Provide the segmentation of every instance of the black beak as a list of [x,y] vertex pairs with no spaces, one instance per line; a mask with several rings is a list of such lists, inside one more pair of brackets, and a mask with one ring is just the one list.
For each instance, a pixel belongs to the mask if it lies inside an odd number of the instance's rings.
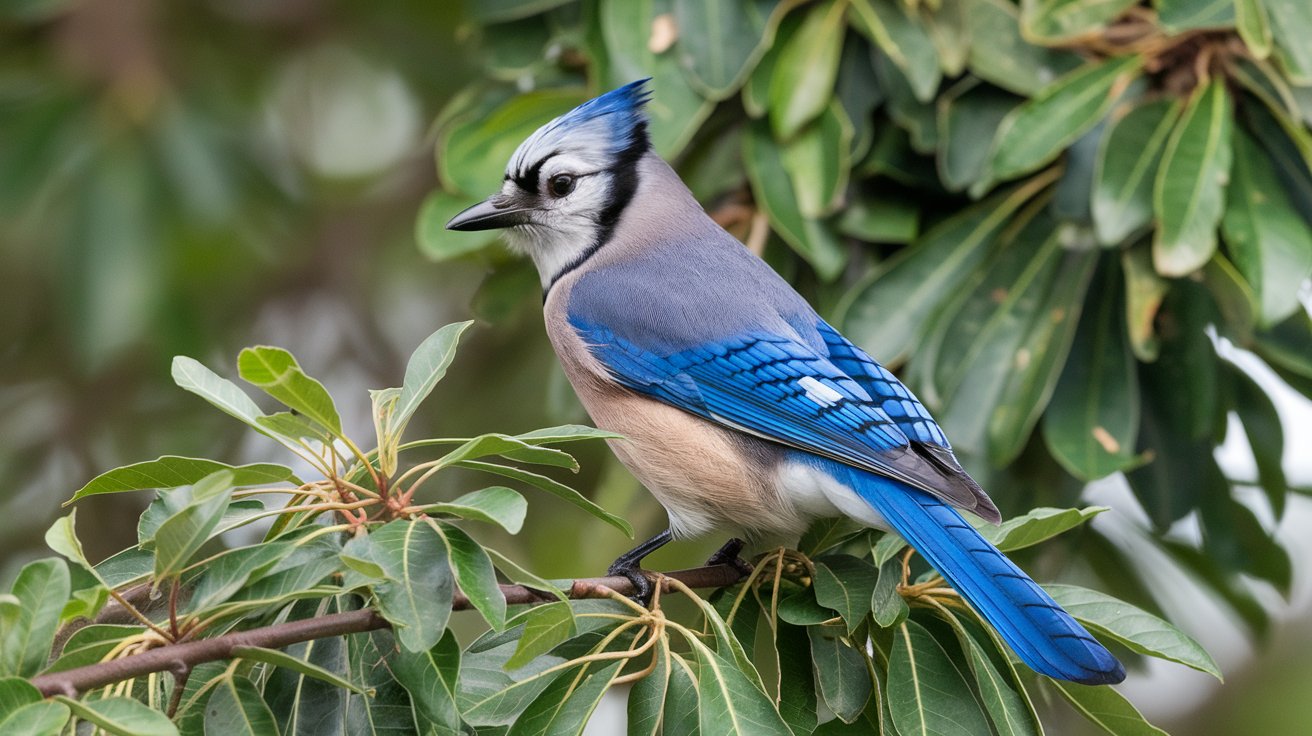
[[445,226],[447,230],[462,231],[480,231],[504,228],[531,223],[531,214],[535,209],[512,201],[504,201],[498,194],[486,200],[474,205],[455,215]]

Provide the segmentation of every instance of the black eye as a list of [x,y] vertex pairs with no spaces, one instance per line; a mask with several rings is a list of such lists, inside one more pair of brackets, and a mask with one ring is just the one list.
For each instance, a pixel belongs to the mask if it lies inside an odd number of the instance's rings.
[[567,174],[558,174],[550,179],[548,183],[548,191],[554,197],[563,197],[572,192],[575,186],[575,178]]

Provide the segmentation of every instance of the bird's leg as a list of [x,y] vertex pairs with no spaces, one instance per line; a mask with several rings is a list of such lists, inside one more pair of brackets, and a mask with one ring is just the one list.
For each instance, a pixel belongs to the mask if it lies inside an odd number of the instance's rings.
[[671,532],[668,528],[619,556],[610,566],[607,572],[608,576],[623,576],[633,583],[635,592],[632,598],[645,606],[650,602],[653,591],[653,584],[641,567],[641,563],[644,558],[674,539]]
[[754,568],[750,563],[738,556],[745,545],[743,540],[735,537],[730,539],[705,562],[706,566],[723,565],[732,566],[745,576],[750,575]]

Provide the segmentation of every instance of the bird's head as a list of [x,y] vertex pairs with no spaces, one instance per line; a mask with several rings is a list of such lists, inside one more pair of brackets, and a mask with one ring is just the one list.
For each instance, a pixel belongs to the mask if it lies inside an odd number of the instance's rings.
[[519,146],[508,163],[501,191],[454,216],[446,225],[448,230],[467,231],[503,229],[510,246],[532,257],[546,285],[606,241],[637,187],[638,162],[650,148],[643,106],[648,98],[645,79],[625,85],[586,102],[540,127]]

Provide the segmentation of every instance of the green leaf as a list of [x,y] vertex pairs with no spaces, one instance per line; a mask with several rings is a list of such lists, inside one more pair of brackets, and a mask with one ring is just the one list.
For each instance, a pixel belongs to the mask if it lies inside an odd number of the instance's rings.
[[1009,179],[1034,170],[1054,160],[1064,149],[1097,124],[1138,74],[1143,64],[1141,56],[1126,56],[1084,66],[1062,77],[1046,87],[1036,96],[1007,115],[999,126],[992,148],[985,175],[971,192],[982,193],[990,183]]
[[[656,9],[654,0],[631,0],[621,3],[600,3],[589,41],[596,79],[602,80],[602,88],[610,89],[643,77],[652,77],[651,88],[660,92],[644,107],[651,122],[649,129],[654,149],[668,160],[673,160],[689,142],[713,109],[714,103],[697,92],[680,66],[678,46],[661,54],[654,53],[650,45]],[[511,137],[511,149],[527,135]],[[662,2],[662,10],[669,4]]]
[[823,279],[832,280],[838,276],[846,262],[846,256],[837,238],[823,222],[805,217],[800,208],[798,195],[784,165],[782,152],[763,124],[758,122],[750,126],[743,138],[743,159],[757,204],[764,210],[774,231],[794,250],[811,264]]
[[28,677],[34,675],[44,667],[49,656],[60,620],[60,615],[69,597],[71,585],[68,567],[62,559],[48,558],[29,563],[21,569],[10,590],[17,605],[0,620],[0,677],[13,675]]
[[0,724],[15,711],[25,706],[42,701],[43,697],[40,691],[23,678],[19,677],[5,677],[0,679]]
[[527,511],[527,503],[521,494],[511,489],[499,486],[494,486],[466,494],[450,502],[442,502],[421,506],[418,510],[431,514],[447,514],[463,518],[497,524],[511,534],[517,534],[522,527]]
[[[449,261],[482,250],[495,240],[495,235],[486,231],[470,233],[448,231],[445,226],[455,215],[480,201],[476,197],[450,193],[444,190],[435,190],[427,196],[420,207],[415,226],[415,238],[421,253],[436,262]],[[505,161],[500,164],[504,170]]]
[[1270,396],[1247,374],[1232,363],[1227,363],[1233,400],[1232,409],[1238,413],[1256,463],[1259,483],[1265,492],[1277,520],[1282,518],[1290,486],[1283,470],[1284,433],[1282,423]]
[[[857,344],[865,347],[887,364],[899,364],[920,340],[926,325],[939,307],[945,294],[952,294],[987,257],[996,235],[1018,209],[1034,195],[1043,182],[1035,181],[998,194],[947,219],[928,232],[915,244],[880,266],[870,277],[857,285],[846,295],[838,311],[844,333]],[[899,314],[898,320],[886,319],[888,314]]]
[[[910,82],[905,75],[886,55],[876,53],[874,59],[875,78],[881,90],[885,93],[887,114],[898,126],[909,133],[911,150],[923,155],[932,155],[939,146],[935,104],[931,102],[923,102],[917,99]],[[877,147],[871,152],[876,154],[880,152]]]
[[446,543],[457,585],[493,629],[500,630],[505,627],[506,604],[504,595],[500,589],[492,562],[482,547],[458,527],[428,519],[428,523],[441,534]]
[[1189,30],[1209,28],[1232,28],[1235,20],[1234,5],[1232,0],[1153,0],[1153,4],[1158,12],[1158,23],[1170,33],[1176,34]]
[[491,433],[472,438],[439,459],[438,467],[447,467],[465,461],[493,455],[499,455],[521,461],[563,467],[577,472],[578,464],[569,454],[554,448],[537,446],[507,435]]
[[910,199],[880,195],[859,198],[844,207],[838,221],[838,229],[842,234],[868,242],[907,244],[916,239],[920,226],[920,206]]
[[1071,474],[1084,481],[1091,481],[1131,467],[1138,462],[1134,455],[1139,425],[1139,388],[1135,361],[1125,332],[1119,270],[1107,268],[1090,310],[1083,315],[1070,353],[1043,419],[1042,431],[1045,442],[1055,459]]
[[454,693],[460,672],[461,654],[459,644],[449,629],[435,647],[425,652],[412,652],[401,650],[390,656],[386,660],[397,681],[409,692],[416,714],[437,726],[459,733],[461,728],[461,720]]
[[996,86],[1019,95],[1033,96],[1046,87],[1061,75],[1080,66],[1085,60],[1070,51],[1046,48],[1029,42],[1023,36],[1016,6],[1007,0],[965,0],[965,12],[970,19],[971,33],[968,67],[978,77]]
[[190,502],[182,509],[166,519],[155,532],[155,574],[157,582],[171,578],[180,573],[192,557],[209,538],[219,523],[231,500],[233,472],[221,470],[206,476],[192,487]]
[[571,0],[484,0],[480,3],[471,6],[468,12],[470,17],[474,22],[485,25],[521,19],[536,15],[566,4]]
[[1056,680],[1049,680],[1050,684],[1078,711],[1087,719],[1112,736],[1167,736],[1166,732],[1149,724],[1131,703],[1111,687],[1091,686]]
[[901,562],[895,559],[889,559],[881,564],[871,600],[871,613],[876,624],[882,628],[888,628],[899,624],[909,616],[910,610],[908,604],[897,589],[901,581]]
[[427,651],[441,638],[451,611],[454,585],[445,544],[435,531],[421,520],[395,520],[373,531],[366,537],[353,538],[343,549],[343,556],[354,555],[371,561],[384,572],[386,581],[374,583],[372,587],[378,602],[380,614],[394,625],[394,632],[402,647],[412,652]]
[[669,686],[667,690],[662,724],[664,733],[694,736],[703,736],[700,721],[701,701],[697,686],[696,673],[688,662],[680,654],[671,654],[672,665]]
[[283,651],[254,646],[236,646],[231,649],[233,657],[266,664],[290,670],[337,687],[361,694],[367,693],[363,688],[311,661],[294,656]]
[[1104,25],[1121,15],[1128,8],[1136,4],[1138,0],[1022,0],[1020,16],[1024,35],[1039,42],[1050,44],[1071,40],[1090,32],[1101,30]]
[[172,378],[178,386],[199,396],[226,413],[242,421],[258,431],[267,433],[255,420],[264,415],[252,399],[233,383],[219,376],[198,361],[185,356],[175,356],[172,363]]
[[832,555],[815,560],[815,570],[814,583],[817,601],[822,605],[838,611],[846,623],[849,633],[859,627],[870,612],[871,601],[878,575],[877,569],[865,560],[848,555]]
[[755,686],[735,662],[716,653],[697,641],[690,641],[695,651],[698,665],[696,682],[699,701],[698,719],[702,733],[730,736],[791,736],[791,732],[766,694]]
[[780,149],[780,160],[789,175],[798,198],[798,207],[803,217],[814,219],[830,214],[841,205],[847,185],[851,167],[850,153],[853,129],[840,103],[835,99],[825,109],[820,117],[805,127]]
[[1234,130],[1234,158],[1222,227],[1226,243],[1240,272],[1259,297],[1261,325],[1268,326],[1278,323],[1301,308],[1299,288],[1312,272],[1312,230],[1294,206],[1264,151],[1244,130]]
[[1137,246],[1122,252],[1122,269],[1125,275],[1126,309],[1126,333],[1136,358],[1143,362],[1151,362],[1157,359],[1161,345],[1155,327],[1156,317],[1169,288],[1168,282],[1159,275],[1152,266],[1151,250],[1147,247]]
[[117,736],[177,736],[177,729],[164,713],[127,697],[115,697],[84,701],[80,701],[58,694],[55,699],[68,707],[77,718],[91,723]]
[[926,629],[911,621],[906,621],[896,630],[889,663],[888,700],[893,722],[901,736],[974,736],[991,732],[989,724],[972,694],[966,681],[942,647]]
[[445,375],[454,358],[458,342],[462,334],[472,325],[472,320],[447,325],[434,332],[421,343],[412,354],[407,364],[400,395],[397,400],[396,407],[392,413],[389,429],[393,434],[400,436],[409,420],[434,387]]
[[145,628],[139,625],[102,624],[90,624],[75,631],[63,645],[58,657],[44,672],[59,672],[99,662],[124,640],[132,636],[140,635]]
[[978,528],[982,536],[1001,551],[1007,552],[1025,548],[1047,540],[1080,526],[1099,514],[1110,509],[1102,506],[1091,506],[1083,508],[1060,509],[1042,507],[1033,509],[1022,516],[1014,517],[998,525],[982,523]]
[[400,438],[398,434],[392,432],[391,428],[401,389],[394,387],[375,390],[370,390],[371,410],[377,444],[376,452],[379,469],[385,477],[393,477],[397,469]]
[[514,438],[531,445],[544,445],[592,439],[622,439],[623,435],[584,425],[569,424],[535,430],[517,435]]
[[256,686],[246,677],[233,675],[224,678],[213,688],[205,708],[204,727],[207,736],[265,736],[279,733],[271,710]]
[[1042,587],[1069,613],[1093,632],[1111,637],[1136,652],[1180,663],[1221,679],[1221,673],[1209,654],[1195,641],[1170,623],[1136,607],[1100,592],[1072,585],[1049,584]]
[[560,601],[534,607],[523,616],[524,628],[513,655],[505,664],[505,668],[509,670],[518,669],[573,636],[577,631],[572,610],[568,603]]
[[1043,730],[1031,707],[998,670],[978,642],[962,629],[958,635],[966,654],[986,711],[1000,736],[1038,736]]
[[1001,123],[1021,102],[1020,98],[971,78],[954,85],[938,99],[937,118],[940,144],[936,159],[940,177],[949,191],[963,191],[984,176],[990,149],[979,142],[993,140]]
[[1153,186],[1168,137],[1180,113],[1181,103],[1167,100],[1145,102],[1131,109],[1119,107],[1112,114],[1113,122],[1100,147],[1095,172],[1091,207],[1095,229],[1100,243],[1107,246],[1119,244],[1153,222]]
[[498,570],[513,583],[524,586],[553,595],[562,601],[569,600],[557,585],[530,572],[492,548],[484,548]]
[[665,642],[657,642],[659,648],[654,656],[654,669],[645,677],[637,681],[630,690],[627,701],[627,736],[662,736],[667,709],[665,705],[671,677],[671,661]]
[[844,17],[847,3],[828,0],[810,8],[795,33],[784,41],[771,77],[769,91],[771,128],[780,140],[790,139],[825,110],[833,95],[845,29]]
[[1236,26],[1240,35],[1251,54],[1257,59],[1265,59],[1271,54],[1273,41],[1271,29],[1263,0],[1235,0],[1234,7]]
[[1216,250],[1216,229],[1224,211],[1225,190],[1231,167],[1231,139],[1232,115],[1225,81],[1216,80],[1196,90],[1170,137],[1154,185],[1154,212],[1159,224],[1153,244],[1153,259],[1156,270],[1164,276],[1184,276],[1202,267]]
[[938,54],[928,29],[921,19],[901,3],[891,0],[851,0],[852,24],[871,40],[902,71],[919,101],[928,102],[933,99],[942,78]]
[[0,733],[28,736],[57,736],[62,733],[71,715],[69,708],[62,703],[50,702],[38,702],[23,706],[9,714],[8,717],[0,716]]
[[511,726],[506,736],[564,736],[581,734],[597,705],[624,663],[620,661],[602,666],[585,677],[580,673],[582,679],[567,677],[558,677],[530,703]]
[[573,489],[545,476],[510,466],[470,460],[458,462],[459,466],[478,470],[507,477],[527,483],[556,496],[582,509],[597,518],[613,526],[632,538],[633,534],[632,527],[624,519],[609,512],[589,500]]
[[1276,45],[1275,55],[1291,82],[1301,87],[1312,86],[1312,50],[1306,40],[1312,35],[1312,7],[1300,0],[1262,0],[1262,4],[1270,14],[1272,31]]
[[234,466],[211,460],[166,455],[154,460],[137,463],[117,468],[101,474],[77,491],[65,506],[83,497],[100,494],[152,489],[168,489],[197,483],[202,479],[220,470],[231,470],[233,486],[271,485],[287,481],[300,483],[291,469],[275,464],[257,464]]
[[238,371],[243,379],[261,389],[293,410],[320,424],[335,435],[342,435],[341,420],[331,397],[321,383],[305,374],[291,353],[281,348],[266,346],[244,348],[238,356]]
[[809,626],[826,622],[838,618],[837,612],[822,606],[816,600],[813,587],[808,587],[786,595],[780,600],[778,611],[779,618],[783,621],[796,626]]
[[884,533],[874,545],[872,549],[872,562],[880,568],[901,551],[907,547],[906,541],[895,532],[889,531]]
[[732,95],[744,82],[755,64],[769,47],[773,29],[762,5],[751,0],[673,0],[673,12],[679,34],[674,50],[688,80],[696,90],[709,100],[720,101]]
[[[870,674],[867,668],[865,655],[841,640],[824,636],[822,627],[808,627],[815,678],[826,706],[842,721],[849,724],[855,722],[865,708],[873,690]],[[781,663],[781,666],[796,667],[797,662]]]

